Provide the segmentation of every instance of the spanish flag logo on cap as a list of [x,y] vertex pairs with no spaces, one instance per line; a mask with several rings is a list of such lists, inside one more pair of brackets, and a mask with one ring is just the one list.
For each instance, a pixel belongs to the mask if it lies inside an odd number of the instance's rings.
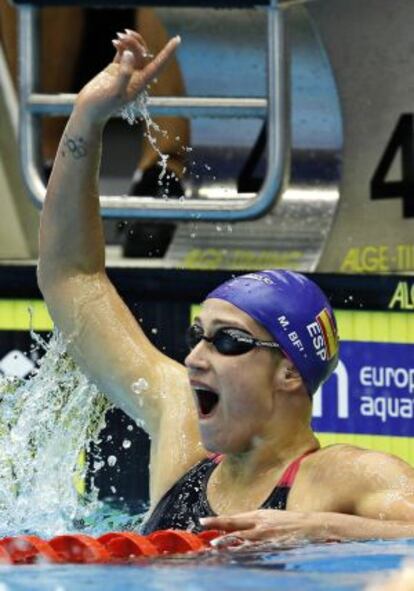
[[337,331],[335,323],[330,312],[327,308],[324,308],[316,318],[317,321],[321,329],[324,338],[327,354],[327,360],[331,359],[337,354],[339,345],[338,344]]

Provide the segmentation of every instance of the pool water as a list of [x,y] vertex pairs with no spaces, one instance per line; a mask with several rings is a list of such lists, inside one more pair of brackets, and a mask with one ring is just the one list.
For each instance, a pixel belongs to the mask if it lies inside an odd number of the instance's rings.
[[274,590],[293,591],[350,591],[363,590],[368,583],[385,580],[388,574],[399,567],[408,558],[414,559],[414,540],[386,542],[366,542],[319,545],[308,545],[289,549],[258,551],[253,548],[229,551],[212,551],[205,555],[163,558],[124,566],[79,566],[69,565],[59,566],[43,564],[34,566],[0,566],[0,591],[90,591],[125,591],[135,589],[142,591],[166,591],[178,589],[182,591],[239,591],[243,590],[260,591]]

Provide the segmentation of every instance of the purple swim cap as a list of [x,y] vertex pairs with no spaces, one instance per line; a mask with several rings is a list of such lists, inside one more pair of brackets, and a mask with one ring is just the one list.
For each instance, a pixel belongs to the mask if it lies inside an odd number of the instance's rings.
[[237,277],[226,282],[208,294],[207,299],[215,298],[227,301],[237,307],[265,327],[293,363],[300,374],[310,394],[314,394],[317,389],[329,376],[337,365],[339,344],[336,322],[332,309],[325,295],[315,283],[299,273],[282,270],[266,270]]

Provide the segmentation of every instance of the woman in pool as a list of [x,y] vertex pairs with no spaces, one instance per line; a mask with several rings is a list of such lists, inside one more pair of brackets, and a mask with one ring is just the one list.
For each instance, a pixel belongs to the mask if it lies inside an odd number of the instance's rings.
[[[132,418],[143,422],[152,440],[150,475],[151,514],[146,525],[146,532],[162,527],[200,528],[200,518],[208,518],[202,525],[237,533],[239,537],[256,540],[374,538],[414,536],[414,470],[396,457],[343,445],[321,449],[310,427],[312,395],[335,368],[338,346],[335,323],[329,304],[319,288],[303,276],[283,271],[260,272],[232,280],[210,293],[187,337],[191,350],[183,367],[154,348],[119,297],[105,272],[104,243],[98,198],[98,176],[103,128],[111,115],[135,97],[160,70],[180,42],[174,39],[150,62],[142,36],[128,32],[118,44],[114,61],[81,90],[59,147],[43,210],[40,239],[39,283],[56,324],[68,339],[73,357],[101,389]],[[137,381],[143,378],[146,388],[137,388]]]

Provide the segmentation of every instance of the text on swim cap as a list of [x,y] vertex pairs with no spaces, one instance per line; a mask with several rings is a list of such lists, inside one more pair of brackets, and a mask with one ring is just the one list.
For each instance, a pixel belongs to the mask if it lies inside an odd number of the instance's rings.
[[312,343],[317,355],[319,356],[322,361],[326,361],[327,357],[327,349],[326,349],[324,336],[321,328],[318,322],[315,321],[307,325],[307,330],[309,334],[312,339]]
[[289,326],[290,322],[289,321],[286,317],[287,316],[281,315],[283,316],[278,317],[278,321],[281,327],[284,329],[288,326]]
[[[294,347],[298,348],[299,351],[304,352],[305,348],[296,331],[291,331],[287,333],[287,334]],[[280,325],[284,332],[287,332],[287,328],[290,326],[290,322],[285,315],[283,315],[278,317],[278,321]]]
[[299,351],[304,351],[304,347],[302,342],[299,337],[296,331],[291,331],[293,332],[288,333],[288,336],[291,341],[293,345],[299,349]]

